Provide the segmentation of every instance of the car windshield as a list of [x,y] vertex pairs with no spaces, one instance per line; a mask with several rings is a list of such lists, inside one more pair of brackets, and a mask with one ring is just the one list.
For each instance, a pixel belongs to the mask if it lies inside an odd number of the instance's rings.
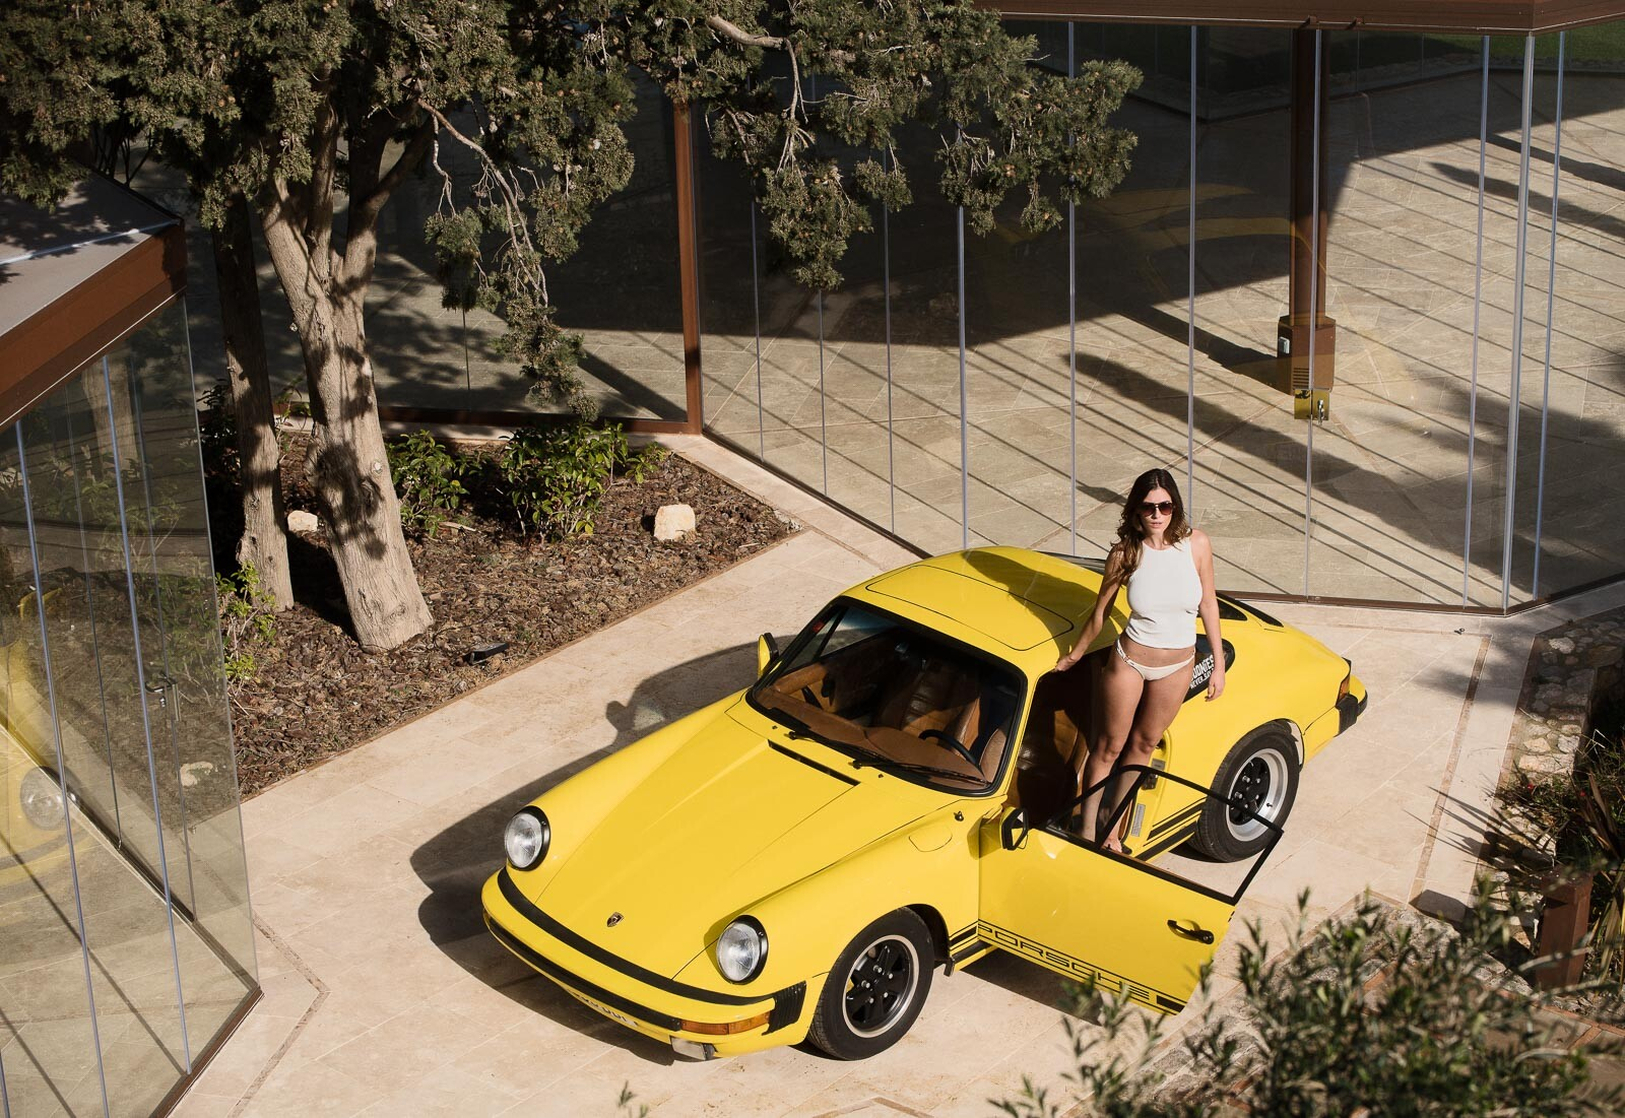
[[749,694],[757,709],[828,745],[867,763],[931,783],[958,788],[985,788],[996,778],[1006,750],[1021,692],[1017,672],[908,622],[849,602],[838,602],[812,623]]

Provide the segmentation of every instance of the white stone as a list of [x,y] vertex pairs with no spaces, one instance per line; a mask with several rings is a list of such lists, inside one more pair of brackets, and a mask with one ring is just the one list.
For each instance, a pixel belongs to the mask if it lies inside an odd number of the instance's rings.
[[287,524],[288,530],[295,533],[313,533],[319,530],[319,519],[316,514],[306,511],[300,510],[288,513]]
[[215,768],[214,763],[207,761],[200,761],[182,765],[179,770],[180,782],[183,787],[195,787],[201,779],[213,773]]
[[1565,637],[1553,638],[1549,643],[1549,646],[1552,650],[1561,654],[1567,654],[1575,652],[1575,643],[1572,639]]
[[691,506],[685,504],[663,505],[656,513],[654,525],[654,534],[657,540],[668,541],[680,540],[696,531],[695,513]]

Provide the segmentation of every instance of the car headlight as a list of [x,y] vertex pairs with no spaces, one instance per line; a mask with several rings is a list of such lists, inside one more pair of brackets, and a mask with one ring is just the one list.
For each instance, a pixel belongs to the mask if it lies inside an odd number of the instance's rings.
[[528,806],[512,817],[505,830],[504,843],[508,860],[516,870],[531,870],[542,861],[549,849],[551,838],[551,828],[545,814],[535,806]]
[[64,817],[64,799],[61,787],[52,775],[40,769],[32,769],[20,780],[18,792],[22,812],[32,825],[42,830],[61,827]]
[[768,944],[766,933],[759,921],[749,916],[741,916],[729,924],[718,939],[715,950],[719,967],[725,978],[734,983],[744,983],[752,980],[759,974],[767,958]]

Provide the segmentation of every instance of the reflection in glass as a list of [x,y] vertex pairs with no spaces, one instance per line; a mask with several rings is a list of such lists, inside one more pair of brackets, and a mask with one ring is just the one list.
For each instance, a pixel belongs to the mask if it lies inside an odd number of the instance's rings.
[[[58,751],[41,625],[39,584],[33,557],[16,428],[10,427],[0,437],[0,675],[0,886],[0,1054],[8,1114],[102,1114],[104,1098],[94,1004],[84,946],[85,917],[75,876],[74,839],[93,856],[95,842],[76,819],[70,834],[67,800],[60,774],[73,763]],[[64,588],[45,591],[46,609],[51,609]]]
[[156,1109],[255,988],[251,930],[183,311],[175,302],[50,394],[11,431],[13,451],[0,448],[0,640],[5,646],[0,734],[0,820],[6,827],[0,858],[0,922],[7,947],[0,955],[0,1031],[9,1113],[103,1113],[102,1082],[110,1114],[143,1115]]
[[[1625,494],[1620,489],[1618,459],[1625,405],[1619,288],[1625,229],[1618,216],[1625,189],[1625,87],[1625,57],[1621,56],[1618,24],[1576,29],[1565,33],[1560,176],[1555,185],[1558,201],[1557,240],[1544,489],[1541,496],[1539,595],[1546,596],[1615,576],[1625,569]],[[1544,53],[1553,35],[1537,40],[1537,51]],[[1549,166],[1541,179],[1551,184]]]

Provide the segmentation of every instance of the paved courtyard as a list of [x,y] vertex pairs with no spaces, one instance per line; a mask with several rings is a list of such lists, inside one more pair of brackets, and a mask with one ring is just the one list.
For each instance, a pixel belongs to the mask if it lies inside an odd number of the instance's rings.
[[[990,1099],[1015,1095],[1024,1077],[1064,1090],[1066,1001],[1058,976],[1001,954],[937,982],[919,1023],[895,1049],[863,1063],[839,1063],[802,1047],[701,1064],[674,1061],[668,1049],[602,1020],[514,960],[483,930],[476,891],[501,860],[500,832],[511,811],[542,789],[665,721],[748,683],[759,632],[792,633],[827,597],[867,575],[912,558],[892,543],[710,442],[680,438],[676,448],[802,520],[807,529],[766,552],[415,722],[249,800],[243,807],[264,997],[181,1104],[180,1115],[612,1115],[623,1083],[659,1115],[991,1115]],[[1353,660],[1373,695],[1368,713],[1306,770],[1286,838],[1247,896],[1239,917],[1282,923],[1306,886],[1317,916],[1344,906],[1367,889],[1443,911],[1467,894],[1475,864],[1462,822],[1482,808],[1502,761],[1532,636],[1569,618],[1625,603],[1622,587],[1506,620],[1295,605],[1279,612]]]

